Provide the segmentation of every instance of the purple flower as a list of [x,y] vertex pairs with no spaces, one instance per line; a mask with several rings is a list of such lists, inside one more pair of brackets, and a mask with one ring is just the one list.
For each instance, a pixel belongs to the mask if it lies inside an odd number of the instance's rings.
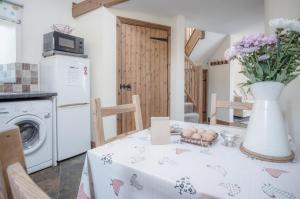
[[225,59],[228,61],[232,60],[233,59],[234,59],[237,54],[237,52],[235,48],[234,47],[230,47],[232,48],[227,49],[224,54]]
[[263,55],[258,58],[259,61],[264,61],[270,58],[270,56],[266,54]]
[[225,52],[225,57],[227,60],[231,60],[238,56],[242,58],[248,54],[256,52],[262,48],[266,46],[270,46],[276,44],[277,40],[276,35],[268,36],[266,36],[262,34],[255,34],[243,38],[242,40],[236,43],[229,49]]
[[276,35],[272,35],[268,37],[266,35],[263,39],[263,41],[265,45],[272,45],[277,43],[277,39]]

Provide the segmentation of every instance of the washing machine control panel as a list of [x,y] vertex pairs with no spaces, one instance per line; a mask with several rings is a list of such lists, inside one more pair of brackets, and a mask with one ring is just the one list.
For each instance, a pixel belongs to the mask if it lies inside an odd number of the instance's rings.
[[20,104],[18,103],[13,104],[9,103],[10,104],[0,105],[0,115],[17,114],[23,114],[28,113],[34,111],[33,107],[29,104],[25,103]]
[[0,106],[0,115],[4,114],[8,114],[9,112],[8,107]]
[[13,106],[9,105],[1,104],[0,107],[0,117],[7,116],[11,114],[13,111],[14,113],[14,109]]
[[47,114],[52,109],[52,105],[51,101],[45,100],[41,100],[39,101],[23,101],[11,102],[1,103],[0,106],[0,125],[4,124],[11,119],[19,116],[28,114],[37,115],[44,113]]

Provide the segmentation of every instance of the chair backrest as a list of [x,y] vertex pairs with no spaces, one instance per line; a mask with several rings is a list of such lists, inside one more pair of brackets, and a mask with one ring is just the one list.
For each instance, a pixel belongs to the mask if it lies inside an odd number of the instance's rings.
[[32,180],[25,171],[23,167],[22,167],[20,163],[15,163],[13,164],[8,166],[7,171],[9,182],[13,197],[16,199],[50,199]]
[[20,132],[18,127],[9,127],[11,128],[4,129],[0,131],[0,192],[1,190],[0,197],[2,199],[12,198],[19,199],[35,199],[39,198],[44,199],[50,199],[30,178],[27,174],[25,170],[26,169],[22,143],[21,140]]
[[211,97],[211,106],[210,123],[212,125],[216,125],[217,123],[217,117],[216,119],[217,113],[217,108],[226,108],[230,109],[245,110],[252,110],[252,108],[253,104],[251,103],[236,102],[224,101],[217,100],[217,96],[214,92]]
[[[138,95],[133,95],[132,98],[133,103],[132,104],[128,104],[120,105],[109,107],[101,107],[101,100],[98,98],[92,100],[92,101],[93,123],[95,135],[95,147],[100,146],[106,143],[127,135],[138,131],[143,130],[143,125],[141,112],[140,103],[140,99]],[[134,112],[135,124],[136,130],[131,132],[128,132],[107,140],[105,140],[103,124],[103,117],[126,113],[130,113],[128,112]]]

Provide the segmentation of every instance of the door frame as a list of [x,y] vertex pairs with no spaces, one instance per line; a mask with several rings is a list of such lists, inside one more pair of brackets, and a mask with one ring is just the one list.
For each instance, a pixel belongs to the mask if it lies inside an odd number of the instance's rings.
[[[171,28],[172,27],[163,25],[139,20],[117,16],[116,25],[116,68],[117,74],[116,79],[117,105],[121,105],[122,99],[121,93],[119,88],[120,84],[122,70],[122,50],[121,39],[122,35],[121,29],[121,25],[124,24],[139,26],[145,27],[148,28],[153,28],[167,31],[168,33],[168,56],[167,67],[168,83],[167,87],[168,93],[167,105],[168,109],[167,111],[169,116],[170,114],[170,83],[171,85],[170,78],[170,73],[171,51]],[[122,118],[119,114],[117,117],[117,135],[121,134],[122,122]]]

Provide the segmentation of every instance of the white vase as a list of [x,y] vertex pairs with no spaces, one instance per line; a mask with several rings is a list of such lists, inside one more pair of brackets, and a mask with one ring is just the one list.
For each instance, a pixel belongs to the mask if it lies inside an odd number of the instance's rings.
[[277,82],[267,81],[252,84],[251,88],[254,98],[254,104],[247,130],[247,132],[241,148],[244,148],[247,152],[251,154],[255,154],[254,157],[258,155],[258,159],[262,159],[266,158],[268,160],[272,161],[272,158],[276,159],[276,158],[289,160],[294,157],[289,146],[288,137],[286,131],[286,127],[284,122],[279,104],[279,98],[282,90],[284,86],[284,84]]

